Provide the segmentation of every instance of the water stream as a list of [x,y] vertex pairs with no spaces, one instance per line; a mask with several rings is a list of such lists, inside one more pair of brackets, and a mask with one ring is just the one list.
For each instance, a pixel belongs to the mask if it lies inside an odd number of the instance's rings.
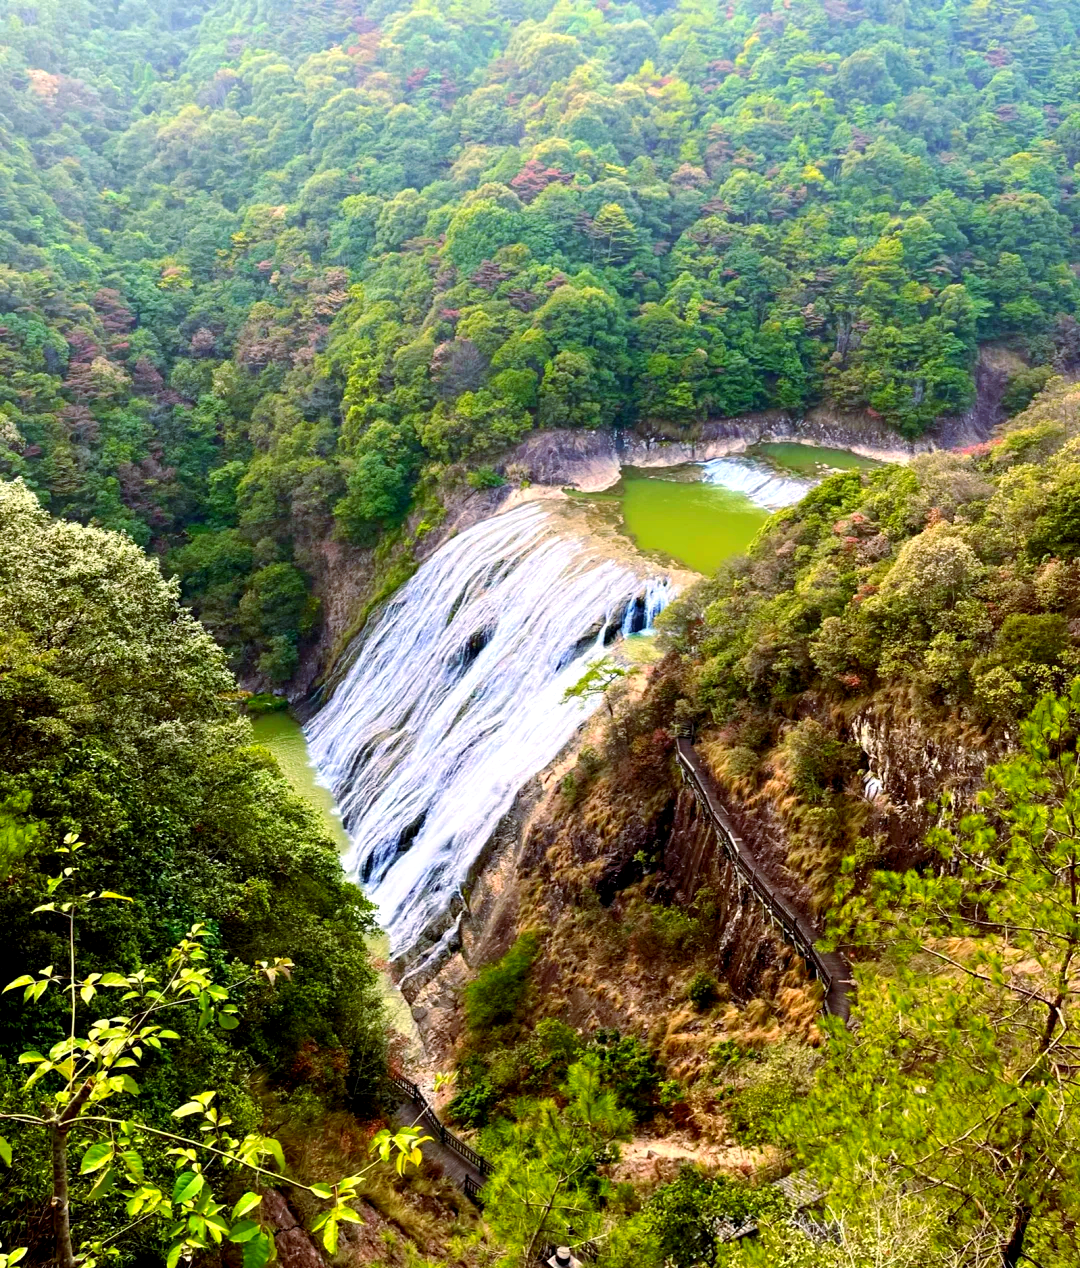
[[349,650],[349,664],[327,703],[306,728],[307,744],[323,785],[332,793],[347,840],[344,863],[377,905],[393,957],[411,949],[425,933],[440,927],[447,943],[446,915],[483,848],[527,781],[551,762],[600,700],[564,700],[564,693],[613,642],[646,632],[676,591],[660,557],[640,554],[647,549],[706,573],[746,546],[773,509],[798,501],[836,463],[821,450],[798,471],[766,453],[731,457],[662,472],[627,472],[616,493],[621,532],[632,537],[640,551],[619,535],[585,531],[579,508],[544,502],[526,503],[467,529],[437,550],[387,604]]
[[549,763],[600,701],[563,701],[564,692],[622,631],[644,630],[672,593],[660,569],[628,551],[619,554],[566,525],[552,506],[530,503],[483,522],[445,543],[413,576],[362,635],[351,668],[307,730],[309,747],[323,779],[334,792],[351,844],[346,864],[377,904],[394,956],[407,949],[445,912],[496,826],[528,779]]

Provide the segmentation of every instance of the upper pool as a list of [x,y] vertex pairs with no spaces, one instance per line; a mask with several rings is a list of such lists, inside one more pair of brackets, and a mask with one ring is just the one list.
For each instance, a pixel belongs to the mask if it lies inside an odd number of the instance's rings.
[[618,486],[599,497],[618,503],[622,529],[642,551],[660,553],[700,573],[711,576],[725,559],[745,551],[771,513],[800,500],[816,483],[835,470],[870,467],[876,464],[849,452],[797,444],[761,445],[737,455],[669,468],[626,468]]

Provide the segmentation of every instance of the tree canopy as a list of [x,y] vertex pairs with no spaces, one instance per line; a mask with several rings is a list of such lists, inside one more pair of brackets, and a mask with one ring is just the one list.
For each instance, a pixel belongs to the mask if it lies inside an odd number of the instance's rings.
[[0,173],[0,473],[23,477],[55,513],[120,529],[160,551],[235,664],[283,682],[319,613],[295,597],[297,580],[309,587],[313,544],[334,531],[368,543],[405,514],[426,471],[461,462],[481,466],[533,426],[636,427],[676,434],[706,418],[770,407],[798,412],[819,401],[872,412],[910,437],[972,403],[977,344],[1007,339],[1034,365],[1070,369],[1078,359],[1074,165],[1080,157],[1075,3],[866,6],[808,0],[778,6],[686,0],[671,6],[547,2],[457,6],[210,0],[179,6],[159,0],[112,6],[37,0],[2,17],[4,158]]

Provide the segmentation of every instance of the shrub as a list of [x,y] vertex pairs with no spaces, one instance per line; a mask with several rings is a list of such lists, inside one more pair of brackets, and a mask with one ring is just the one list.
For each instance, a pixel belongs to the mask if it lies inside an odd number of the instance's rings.
[[839,740],[815,719],[804,719],[788,732],[783,744],[792,786],[805,801],[811,803],[819,802],[830,788],[841,789],[848,774],[854,769],[858,754],[856,747]]
[[1006,666],[1014,667],[1025,664],[1051,665],[1057,663],[1068,642],[1068,622],[1064,616],[1057,614],[1027,614],[1013,613],[1006,618],[997,637],[995,649]]
[[615,1092],[620,1106],[631,1110],[640,1121],[646,1119],[654,1110],[661,1077],[655,1058],[640,1040],[632,1036],[622,1036],[618,1030],[599,1030],[595,1035],[592,1046],[599,1056],[602,1082]]
[[1010,417],[1026,409],[1035,397],[1046,385],[1050,378],[1054,376],[1054,369],[1046,364],[1022,370],[1010,376],[1001,403],[1005,414]]
[[501,487],[508,481],[490,466],[484,466],[468,472],[467,477],[468,484],[474,489],[487,489]]
[[687,998],[693,1005],[697,1011],[702,1012],[714,1003],[719,998],[719,984],[714,976],[704,971],[698,971],[689,982],[686,992]]
[[635,934],[635,950],[644,960],[662,957],[678,959],[687,957],[702,949],[705,944],[705,931],[701,919],[678,908],[655,905],[648,907],[643,925]]
[[468,1128],[479,1128],[485,1125],[499,1098],[499,1094],[487,1078],[482,1078],[475,1083],[459,1090],[447,1107],[448,1116],[454,1121]]
[[483,968],[474,981],[465,988],[465,1009],[469,1028],[475,1032],[488,1031],[497,1026],[507,1025],[516,1019],[524,1003],[531,967],[539,949],[539,941],[535,933],[526,933],[521,935],[501,959]]
[[678,1268],[689,1268],[702,1263],[711,1264],[716,1261],[718,1250],[718,1225],[725,1222],[738,1226],[766,1212],[783,1210],[784,1199],[771,1187],[751,1188],[726,1176],[710,1177],[693,1166],[684,1166],[675,1180],[659,1188],[649,1199],[639,1217],[644,1227],[657,1241],[661,1260]]
[[734,1086],[729,1093],[727,1115],[732,1134],[744,1146],[758,1146],[777,1141],[783,1122],[793,1107],[811,1088],[815,1057],[812,1051],[799,1044],[785,1041],[772,1045],[735,1068]]
[[247,712],[254,715],[259,715],[274,712],[282,711],[288,708],[288,699],[284,696],[279,696],[266,692],[251,695],[244,702],[244,706]]

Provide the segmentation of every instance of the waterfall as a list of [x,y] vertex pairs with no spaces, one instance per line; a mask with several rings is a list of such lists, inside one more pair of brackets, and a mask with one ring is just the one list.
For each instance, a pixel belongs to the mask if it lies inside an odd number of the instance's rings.
[[479,523],[449,541],[428,559],[363,633],[352,665],[324,708],[307,727],[308,746],[322,778],[334,791],[352,845],[347,865],[377,905],[395,956],[408,949],[446,910],[487,840],[523,785],[554,758],[599,700],[562,702],[563,694],[640,609],[639,630],[647,627],[675,593],[667,578],[648,578],[648,564],[614,559],[593,541],[561,532],[556,513],[535,502]]
[[758,506],[774,511],[798,502],[820,481],[780,473],[759,459],[740,456],[729,456],[708,461],[703,464],[703,480],[741,493]]
[[643,593],[627,604],[620,628],[620,634],[624,637],[651,631],[657,616],[674,598],[676,591],[671,581],[666,577],[648,579]]

